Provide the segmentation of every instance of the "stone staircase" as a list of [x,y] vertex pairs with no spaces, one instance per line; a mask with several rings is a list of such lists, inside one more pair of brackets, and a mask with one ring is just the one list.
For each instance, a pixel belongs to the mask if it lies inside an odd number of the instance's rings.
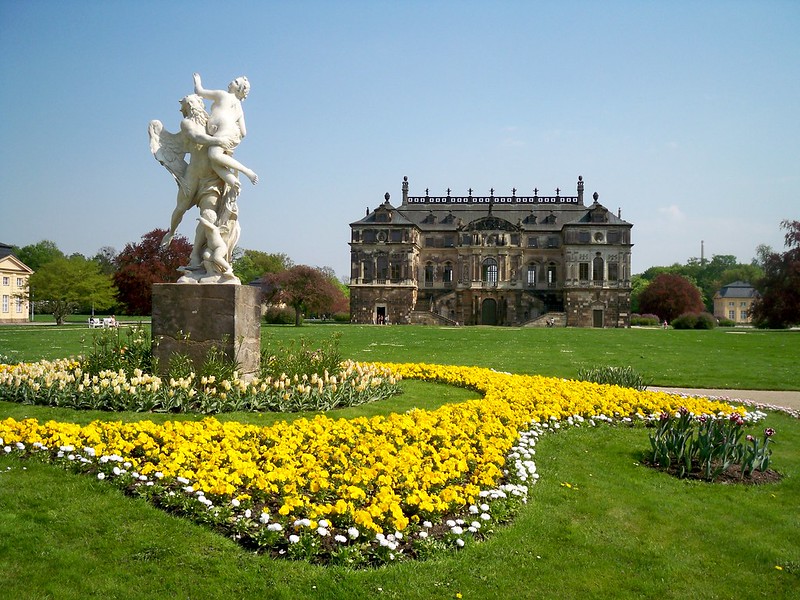
[[524,327],[546,327],[551,318],[554,322],[553,327],[566,327],[566,313],[562,312],[548,312],[524,324]]
[[433,325],[446,326],[458,326],[457,322],[449,318],[430,311],[419,310],[415,310],[410,313],[410,323],[413,324]]

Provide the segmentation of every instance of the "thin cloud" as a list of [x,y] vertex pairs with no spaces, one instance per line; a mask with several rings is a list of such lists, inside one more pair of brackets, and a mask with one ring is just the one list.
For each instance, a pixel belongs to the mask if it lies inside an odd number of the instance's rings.
[[666,207],[662,207],[658,209],[658,212],[669,220],[674,222],[681,221],[685,220],[686,216],[677,205],[673,204]]

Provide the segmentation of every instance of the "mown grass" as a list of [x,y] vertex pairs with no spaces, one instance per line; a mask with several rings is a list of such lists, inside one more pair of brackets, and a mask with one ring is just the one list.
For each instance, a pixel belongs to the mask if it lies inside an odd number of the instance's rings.
[[[358,572],[271,559],[249,553],[213,532],[127,497],[107,483],[68,473],[54,466],[0,456],[0,590],[8,598],[456,598],[666,598],[791,598],[800,587],[800,423],[784,415],[772,413],[760,427],[776,428],[773,465],[785,476],[780,483],[758,487],[680,481],[640,465],[648,444],[645,428],[610,427],[575,429],[544,437],[537,447],[536,463],[542,479],[532,490],[531,499],[511,526],[498,528],[488,541],[426,561]],[[266,343],[286,341],[299,334],[316,340],[340,330],[343,355],[359,359],[483,365],[509,371],[568,376],[582,365],[630,365],[660,364],[662,375],[652,383],[700,386],[800,389],[796,367],[800,335],[788,332],[685,332],[654,330],[526,330],[475,328],[452,330],[429,327],[310,327],[265,328]],[[381,403],[335,413],[344,417],[426,408],[475,396],[471,391],[415,382],[404,382],[405,395]],[[0,417],[55,419],[85,423],[107,414],[0,403]],[[19,347],[32,354],[49,351],[39,331],[27,331]],[[223,418],[266,424],[293,416],[234,414]],[[175,416],[114,414],[119,420],[165,420]],[[0,353],[8,353],[6,343],[20,328],[0,328]],[[67,346],[82,333],[65,328],[67,335],[49,339]],[[753,371],[732,384],[722,374]],[[632,362],[645,346],[653,349],[643,363]],[[723,357],[730,365],[713,365],[712,357]],[[81,352],[75,347],[51,357]]]
[[[405,361],[484,366],[513,372],[575,378],[581,368],[600,366],[631,366],[653,385],[739,389],[800,390],[800,331],[773,331],[722,328],[708,331],[647,329],[574,329],[469,327],[455,328],[404,326],[309,325],[298,328],[291,326],[263,326],[262,345],[280,346],[302,336],[313,342],[328,338],[335,333],[341,334],[340,345],[344,357],[359,360]],[[50,359],[90,352],[96,332],[82,325],[52,326],[0,326],[0,353],[19,360]],[[126,328],[118,333],[124,339]]]

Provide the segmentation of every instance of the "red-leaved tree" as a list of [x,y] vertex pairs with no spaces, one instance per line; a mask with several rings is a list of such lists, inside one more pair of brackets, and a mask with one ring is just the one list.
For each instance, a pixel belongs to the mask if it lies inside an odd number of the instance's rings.
[[784,220],[780,226],[786,230],[785,244],[788,249],[782,253],[771,252],[766,254],[763,265],[765,274],[755,285],[761,296],[754,301],[752,312],[753,321],[759,325],[774,328],[784,328],[800,324],[800,221]]
[[655,314],[668,322],[685,313],[702,313],[705,309],[700,290],[690,281],[681,275],[666,273],[662,273],[656,277],[641,293],[639,297],[639,304],[640,312]]
[[149,315],[152,311],[152,284],[157,283],[169,283],[177,281],[180,274],[177,270],[178,267],[188,264],[192,248],[191,244],[185,236],[176,235],[167,247],[161,247],[161,241],[167,231],[163,229],[155,229],[143,235],[140,243],[128,243],[115,259],[116,267],[114,282],[118,290],[118,300],[124,307],[126,314],[135,315]]
[[337,302],[341,307],[343,294],[320,269],[304,265],[297,265],[279,273],[267,273],[262,280],[262,288],[270,290],[269,297],[265,298],[268,302],[282,302],[295,309],[295,325],[300,325],[304,314],[312,314],[323,315],[333,312],[337,306]]

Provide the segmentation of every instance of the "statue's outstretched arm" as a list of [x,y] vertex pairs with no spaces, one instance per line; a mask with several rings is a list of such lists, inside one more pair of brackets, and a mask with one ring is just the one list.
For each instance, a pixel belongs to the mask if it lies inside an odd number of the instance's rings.
[[198,73],[194,73],[193,76],[195,93],[203,98],[215,101],[222,99],[226,92],[222,90],[207,90],[202,87],[201,78]]

